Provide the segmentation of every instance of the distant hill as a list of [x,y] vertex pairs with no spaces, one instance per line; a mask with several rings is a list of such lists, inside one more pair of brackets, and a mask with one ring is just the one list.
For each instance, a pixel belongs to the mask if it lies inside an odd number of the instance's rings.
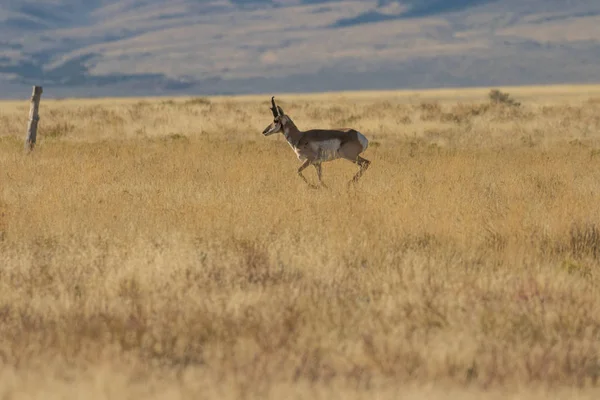
[[504,85],[527,84],[600,82],[600,2],[588,0],[363,0],[75,0],[0,0],[0,98],[22,97],[27,85],[44,84],[49,97],[184,94],[213,94]]

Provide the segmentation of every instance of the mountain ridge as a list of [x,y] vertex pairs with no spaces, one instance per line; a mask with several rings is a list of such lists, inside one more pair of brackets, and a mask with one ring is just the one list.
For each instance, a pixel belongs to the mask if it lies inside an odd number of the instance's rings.
[[64,96],[90,95],[95,92],[121,95],[256,93],[266,91],[351,90],[385,88],[418,88],[491,85],[600,82],[600,70],[594,67],[600,60],[600,5],[587,0],[570,0],[568,9],[560,0],[451,0],[402,1],[382,0],[236,0],[173,0],[167,3],[150,0],[104,0],[26,1],[4,0],[0,5],[0,97],[10,98],[15,88],[41,84]]

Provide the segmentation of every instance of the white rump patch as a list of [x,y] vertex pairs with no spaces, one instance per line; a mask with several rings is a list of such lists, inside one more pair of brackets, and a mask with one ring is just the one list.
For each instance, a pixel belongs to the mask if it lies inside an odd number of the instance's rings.
[[363,148],[363,152],[364,151],[367,149],[368,145],[368,140],[364,135],[357,131],[357,136],[360,143]]
[[320,141],[310,143],[311,147],[318,155],[318,160],[323,161],[333,160],[338,157],[338,151],[342,142],[338,139],[329,139],[331,140]]

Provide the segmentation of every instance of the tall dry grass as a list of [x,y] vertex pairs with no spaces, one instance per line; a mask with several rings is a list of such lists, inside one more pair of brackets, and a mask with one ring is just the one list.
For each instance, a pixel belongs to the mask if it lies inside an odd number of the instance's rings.
[[259,133],[270,121],[268,98],[42,101],[38,147],[31,156],[22,152],[28,103],[2,103],[0,124],[0,395],[9,398],[138,398],[502,398],[596,398],[600,392],[600,212],[600,100],[592,98],[566,101],[559,96],[515,107],[489,103],[484,96],[466,101],[423,101],[387,93],[377,98],[351,94],[279,99],[282,106],[300,127],[354,126],[372,140],[365,156],[373,163],[354,190],[344,186],[357,168],[343,161],[324,164],[324,177],[331,190],[310,191],[296,175],[298,160],[282,138],[263,138]]

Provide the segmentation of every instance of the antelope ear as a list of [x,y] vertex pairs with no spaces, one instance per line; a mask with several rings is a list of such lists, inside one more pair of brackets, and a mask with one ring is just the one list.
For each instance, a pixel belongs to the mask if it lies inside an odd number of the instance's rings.
[[283,116],[284,114],[284,112],[280,106],[277,106],[277,109],[279,113],[279,115]]

